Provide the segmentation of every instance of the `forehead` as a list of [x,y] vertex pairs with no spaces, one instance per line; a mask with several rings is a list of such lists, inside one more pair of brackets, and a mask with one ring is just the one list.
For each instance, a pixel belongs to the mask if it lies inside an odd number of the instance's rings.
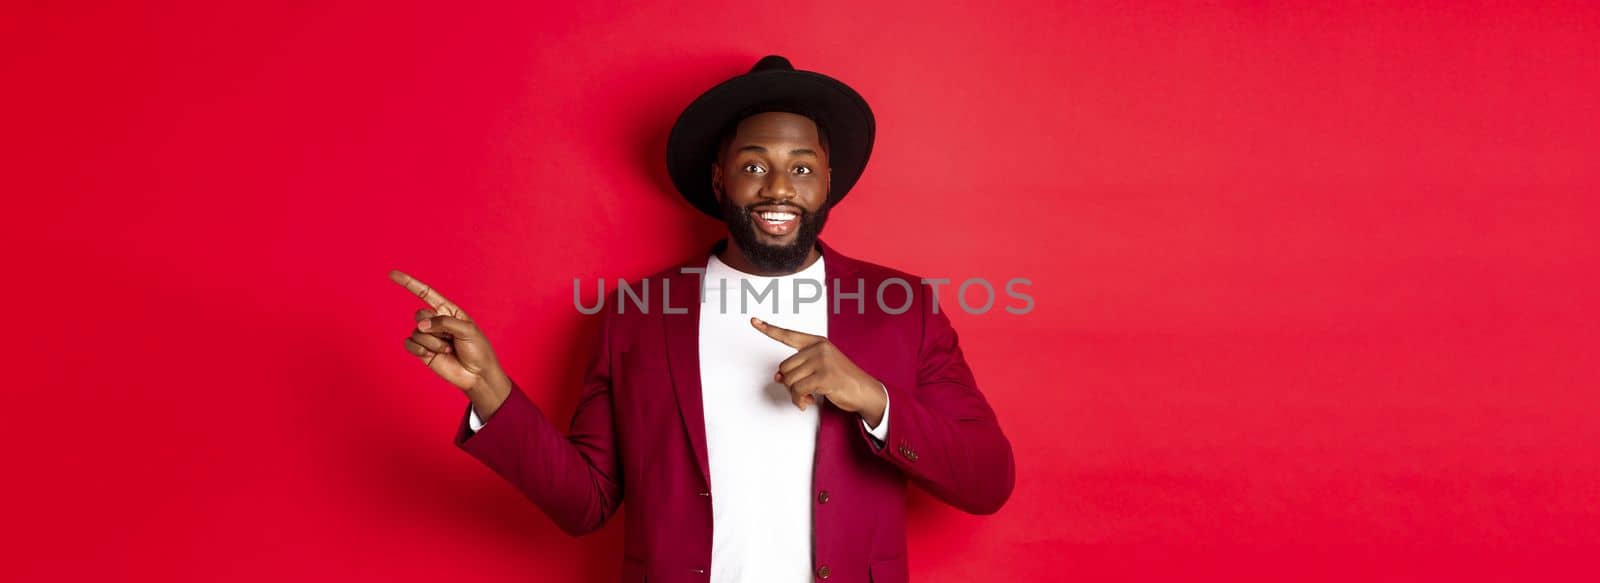
[[752,143],[795,143],[816,146],[821,145],[816,125],[810,118],[797,114],[785,112],[766,112],[747,117],[739,122],[734,133],[735,147]]

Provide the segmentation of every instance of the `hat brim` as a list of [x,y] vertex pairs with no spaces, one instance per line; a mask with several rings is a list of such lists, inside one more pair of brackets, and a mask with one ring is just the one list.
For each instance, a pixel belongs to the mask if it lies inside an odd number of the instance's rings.
[[720,211],[711,184],[711,167],[715,163],[720,133],[738,113],[752,106],[771,101],[790,101],[805,104],[826,128],[829,139],[829,166],[831,170],[829,205],[836,205],[860,178],[871,152],[875,134],[875,120],[868,104],[856,91],[831,77],[810,71],[794,70],[768,70],[744,74],[717,85],[694,100],[681,114],[670,132],[667,147],[667,164],[670,177],[679,193],[698,210],[720,220]]

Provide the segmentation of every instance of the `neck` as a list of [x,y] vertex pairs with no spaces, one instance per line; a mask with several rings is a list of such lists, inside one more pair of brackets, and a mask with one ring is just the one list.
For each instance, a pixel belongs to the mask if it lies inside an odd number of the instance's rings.
[[804,270],[814,264],[821,256],[819,245],[814,244],[807,254],[806,258],[798,268],[786,271],[780,270],[767,270],[759,268],[747,258],[745,254],[736,241],[731,236],[726,241],[726,245],[716,254],[719,259],[733,269],[746,273],[766,277],[776,277],[788,275]]

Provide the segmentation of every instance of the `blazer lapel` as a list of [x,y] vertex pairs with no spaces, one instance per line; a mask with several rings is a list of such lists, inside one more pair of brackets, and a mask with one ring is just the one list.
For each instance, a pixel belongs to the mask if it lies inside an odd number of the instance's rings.
[[[706,265],[709,259],[708,255],[697,263],[693,261],[681,265],[677,273],[671,274],[663,281],[670,282],[669,289],[663,291],[670,300],[669,306],[674,310],[683,309],[685,313],[663,314],[665,350],[682,419],[704,483],[710,486],[702,391],[698,335],[701,303],[700,287]],[[702,270],[700,274],[684,273],[682,268],[697,268]]]
[[825,280],[827,303],[828,339],[846,354],[855,354],[855,342],[859,339],[864,328],[864,317],[852,310],[842,314],[834,310],[835,305],[853,308],[857,305],[863,305],[873,295],[863,286],[860,290],[863,296],[859,301],[845,302],[835,302],[835,292],[841,289],[852,293],[857,290],[854,260],[839,253],[834,249],[819,240],[818,244],[825,259]]
[[[819,239],[818,244],[825,260],[823,285],[826,286],[827,338],[842,352],[855,358],[862,353],[860,344],[865,328],[865,318],[853,310],[856,301],[837,303],[846,310],[842,314],[835,310],[835,291],[842,289],[850,293],[856,290],[856,273],[854,260],[841,254]],[[833,428],[839,422],[848,422],[856,416],[830,405],[821,409],[822,430],[819,434],[818,452],[831,445],[822,441],[821,436],[837,435]],[[863,289],[862,303],[872,296]],[[818,460],[829,459],[819,454]]]

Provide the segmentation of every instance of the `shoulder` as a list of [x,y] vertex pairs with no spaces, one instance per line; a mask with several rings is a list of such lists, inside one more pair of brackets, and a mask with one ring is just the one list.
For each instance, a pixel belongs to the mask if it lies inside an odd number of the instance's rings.
[[923,278],[919,275],[877,263],[853,258],[840,258],[845,260],[848,265],[849,276],[862,278],[871,281],[882,281],[898,279],[914,283],[920,282]]
[[899,280],[908,282],[914,285],[919,283],[923,278],[916,274],[872,261],[862,259],[843,253],[838,249],[829,245],[823,245],[824,260],[828,262],[828,270],[830,277],[849,278],[858,278],[871,282],[879,282]]
[[674,318],[680,318],[697,298],[699,279],[695,269],[704,267],[703,259],[698,265],[691,259],[664,267],[641,277],[602,277],[595,280],[584,280],[575,284],[574,301],[580,312],[593,319],[604,335],[610,338],[610,342],[623,349],[634,345],[636,338],[658,335],[666,324]]
[[944,286],[949,280],[917,273],[871,261],[846,256],[830,248],[837,263],[829,265],[831,284],[836,293],[862,294],[868,307],[900,319],[909,316],[923,316],[940,313],[939,287]]

